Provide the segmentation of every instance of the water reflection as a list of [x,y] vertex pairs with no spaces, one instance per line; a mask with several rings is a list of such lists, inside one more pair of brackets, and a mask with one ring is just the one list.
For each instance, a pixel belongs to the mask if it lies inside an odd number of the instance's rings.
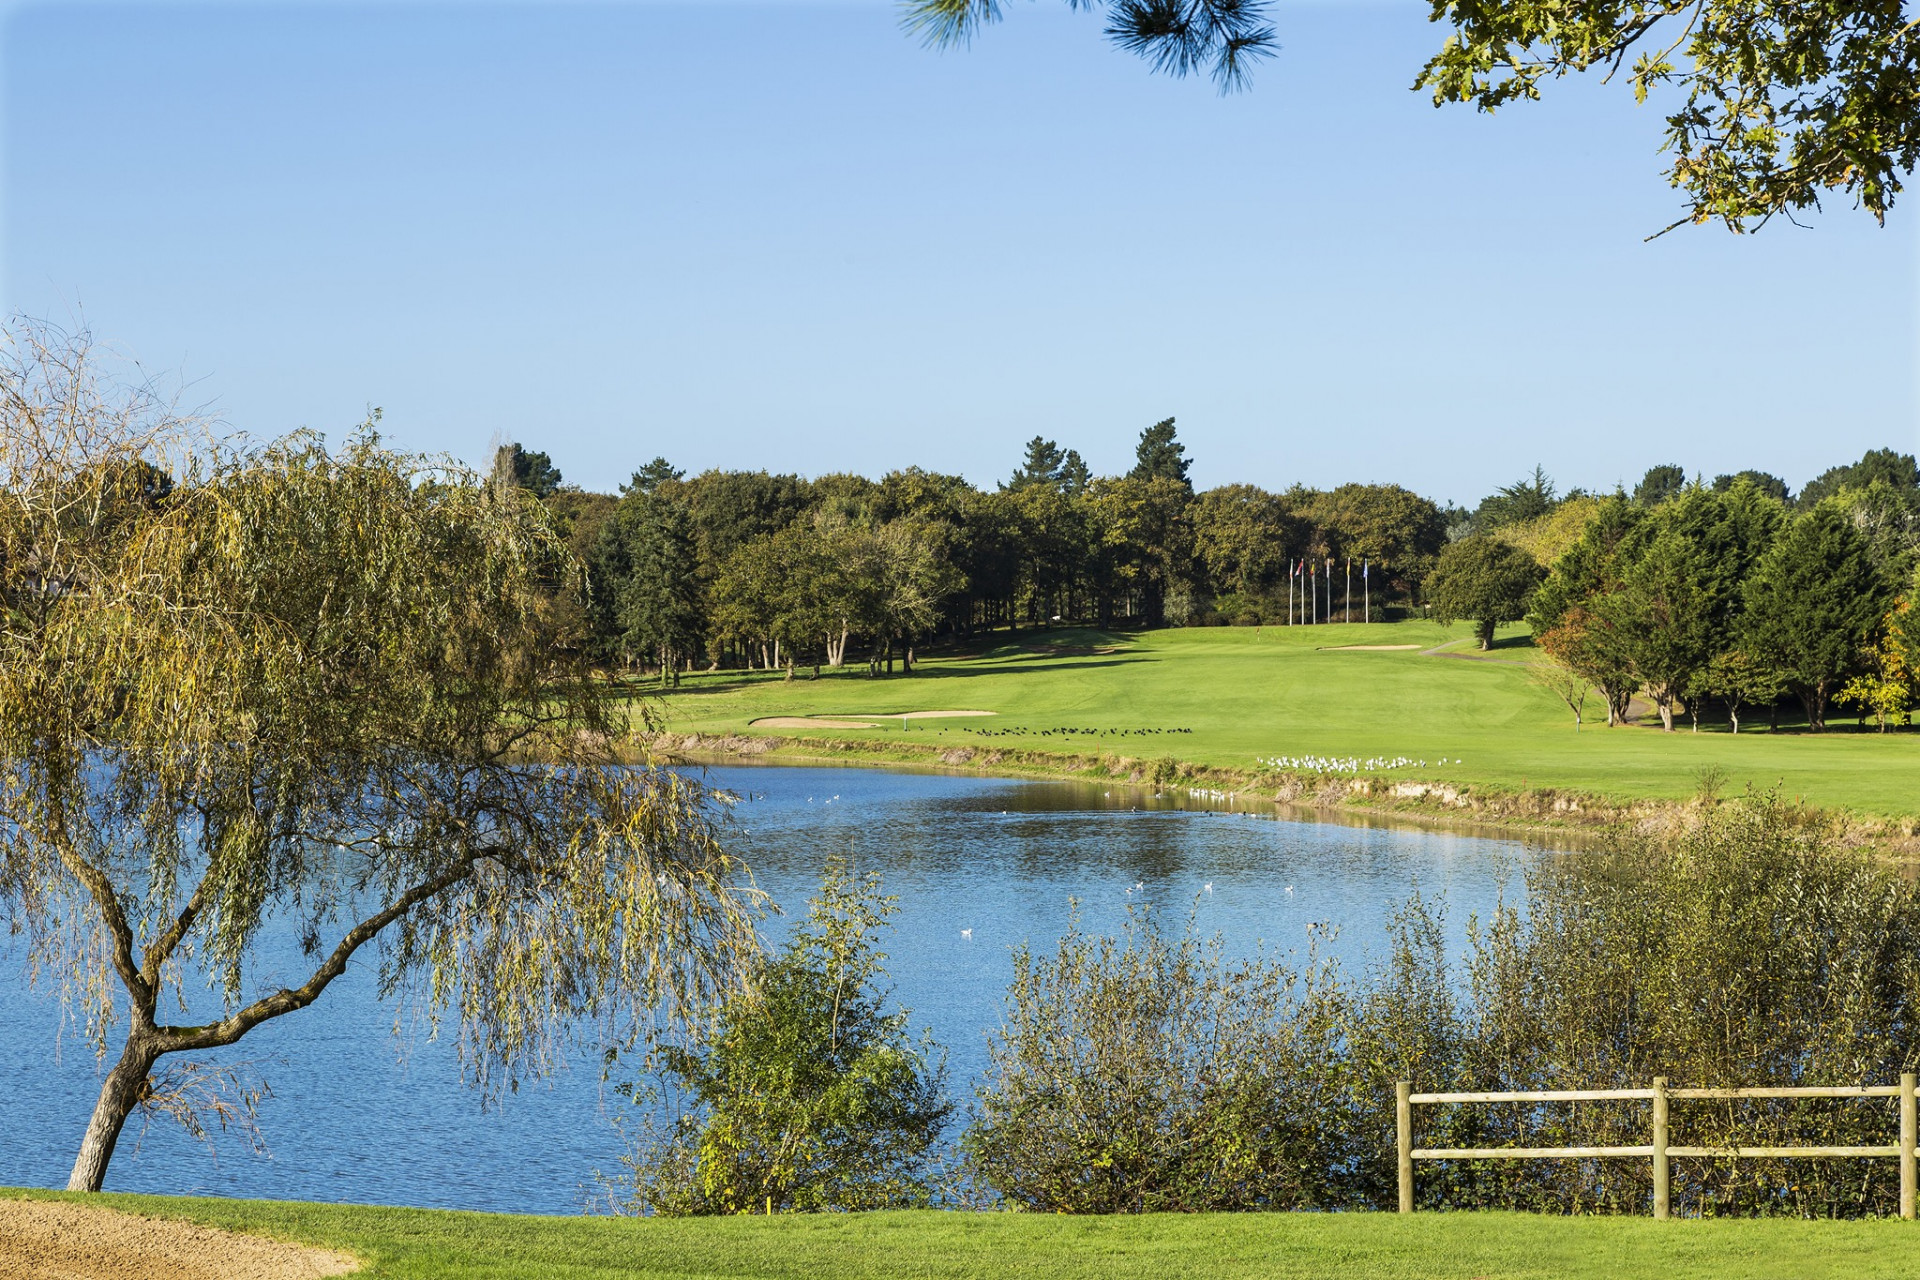
[[[1195,914],[1202,931],[1221,931],[1235,950],[1304,951],[1310,925],[1334,927],[1336,951],[1363,964],[1390,913],[1414,886],[1446,901],[1456,942],[1470,912],[1485,912],[1533,854],[1516,842],[1450,832],[1281,820],[1270,806],[1077,782],[1023,782],[872,770],[729,767],[706,770],[708,780],[743,797],[734,810],[735,838],[764,890],[791,912],[768,926],[776,937],[792,925],[830,852],[850,850],[861,868],[879,870],[901,907],[888,948],[897,997],[949,1050],[955,1085],[964,1091],[984,1064],[984,1031],[997,1021],[1015,944],[1049,948],[1076,909],[1088,930],[1116,929],[1130,908]],[[373,960],[368,957],[311,1009],[266,1026],[230,1054],[264,1060],[274,1096],[261,1111],[272,1157],[255,1157],[229,1139],[215,1163],[173,1128],[156,1125],[136,1150],[132,1128],[108,1177],[112,1189],[552,1212],[578,1210],[593,1168],[614,1169],[619,1148],[606,1116],[617,1105],[586,1056],[569,1076],[525,1089],[491,1112],[463,1088],[448,1045],[389,1035],[396,1013],[373,1000]],[[91,1053],[69,1036],[56,1059],[59,1006],[49,995],[26,993],[16,965],[0,987],[0,1014],[14,1031],[0,1046],[0,1098],[10,1122],[0,1134],[0,1184],[61,1185],[99,1083]]]

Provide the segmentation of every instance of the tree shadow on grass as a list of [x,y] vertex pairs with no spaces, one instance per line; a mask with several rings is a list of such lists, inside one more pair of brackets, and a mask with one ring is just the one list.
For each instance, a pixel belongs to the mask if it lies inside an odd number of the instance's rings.
[[[1140,655],[1078,660],[1031,660],[1031,655],[1007,655],[1012,665],[984,665],[980,659],[970,659],[965,666],[948,665],[947,661],[923,659],[909,675],[898,670],[869,677],[864,659],[836,669],[823,667],[816,681],[810,665],[795,666],[792,685],[838,682],[917,682],[963,679],[988,675],[1027,674],[1081,670],[1157,661],[1153,656]],[[680,700],[787,683],[784,671],[756,672],[691,673],[679,687],[664,689],[652,678],[621,683],[621,693],[629,698],[664,694]],[[1013,661],[1027,656],[1028,662]]]

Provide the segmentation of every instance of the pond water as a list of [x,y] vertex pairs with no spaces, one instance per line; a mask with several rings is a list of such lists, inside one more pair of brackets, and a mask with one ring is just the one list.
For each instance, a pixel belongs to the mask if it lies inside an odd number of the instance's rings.
[[[1015,944],[1050,950],[1076,909],[1089,932],[1117,929],[1131,904],[1196,916],[1202,932],[1220,932],[1235,951],[1304,952],[1311,926],[1332,926],[1336,953],[1363,964],[1390,913],[1414,887],[1444,902],[1456,941],[1470,912],[1484,913],[1536,853],[1514,841],[1443,832],[1294,821],[1234,801],[1078,783],[1028,782],[867,770],[730,767],[705,770],[709,781],[744,797],[735,810],[736,837],[761,886],[790,913],[768,925],[776,936],[791,926],[831,852],[850,849],[861,870],[879,870],[900,908],[887,944],[895,995],[949,1052],[952,1088],[964,1098],[985,1064],[984,1033],[997,1022]],[[578,1211],[594,1193],[594,1170],[616,1171],[621,1144],[609,1118],[624,1105],[602,1081],[597,1056],[488,1108],[462,1086],[450,1046],[394,1031],[397,1011],[374,1000],[372,958],[360,962],[312,1008],[265,1025],[227,1054],[254,1063],[273,1091],[259,1112],[269,1152],[258,1156],[230,1134],[209,1153],[170,1123],[131,1121],[108,1176],[107,1189],[556,1213]],[[17,953],[0,952],[0,1116],[0,1185],[62,1186],[99,1085],[99,1064],[63,1021],[55,996],[27,988]]]

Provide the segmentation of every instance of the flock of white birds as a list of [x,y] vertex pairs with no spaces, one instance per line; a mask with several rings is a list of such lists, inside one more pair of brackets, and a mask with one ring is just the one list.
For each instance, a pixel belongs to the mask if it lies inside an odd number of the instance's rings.
[[[1395,769],[1428,767],[1429,761],[1404,756],[1384,757],[1331,757],[1315,755],[1297,756],[1278,756],[1257,758],[1255,763],[1272,769],[1324,773],[1345,773],[1378,772]],[[1440,758],[1436,763],[1441,766],[1464,763],[1459,759]]]

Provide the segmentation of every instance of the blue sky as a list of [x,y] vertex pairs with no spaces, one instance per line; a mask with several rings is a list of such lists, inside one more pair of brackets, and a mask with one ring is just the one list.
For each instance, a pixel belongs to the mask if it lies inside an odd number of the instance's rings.
[[482,461],[496,436],[548,450],[570,480],[610,491],[655,453],[683,466],[867,473],[915,463],[987,484],[1009,473],[1036,432],[1080,449],[1098,472],[1124,469],[1140,428],[1175,414],[1201,484],[1390,481],[1463,503],[1542,464],[1565,486],[1609,487],[1669,460],[1705,474],[1751,466],[1800,482],[1873,446],[1920,447],[1914,195],[1883,230],[1849,207],[1749,238],[1693,227],[1644,244],[1681,206],[1661,177],[1660,118],[1623,90],[1577,82],[1494,117],[1434,108],[1407,86],[1441,36],[1418,3],[1281,4],[1275,14],[1283,47],[1248,93],[1222,98],[1206,82],[1167,80],[1100,40],[1098,17],[1020,0],[967,51],[930,52],[903,35],[888,2],[687,4],[13,4],[4,21],[4,307],[88,326],[235,427],[267,436],[305,425],[341,434],[376,404],[398,444]]

